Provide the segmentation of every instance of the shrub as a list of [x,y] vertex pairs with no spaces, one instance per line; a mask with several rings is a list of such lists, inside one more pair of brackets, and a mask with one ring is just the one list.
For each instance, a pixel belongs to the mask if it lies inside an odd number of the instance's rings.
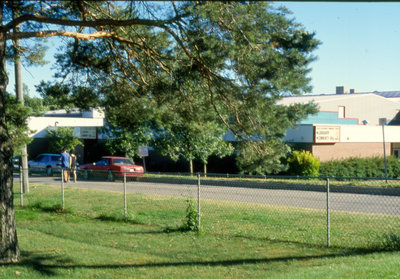
[[[368,177],[385,178],[385,171],[384,158],[376,156],[367,158],[354,157],[341,160],[336,160],[325,162],[320,163],[320,176],[345,177]],[[400,160],[393,156],[387,156],[387,172],[388,178],[396,178],[400,176]]]
[[383,239],[381,244],[381,248],[382,250],[391,251],[400,251],[400,235],[396,234],[387,234],[389,235],[385,235]]
[[311,152],[303,150],[302,151],[298,151],[294,150],[288,159],[289,167],[289,174],[293,175],[308,176],[317,176],[319,175],[319,171],[320,163],[319,161]]
[[195,206],[193,200],[189,199],[187,201],[187,205],[185,222],[181,228],[182,231],[199,231],[198,220],[198,213],[195,208]]

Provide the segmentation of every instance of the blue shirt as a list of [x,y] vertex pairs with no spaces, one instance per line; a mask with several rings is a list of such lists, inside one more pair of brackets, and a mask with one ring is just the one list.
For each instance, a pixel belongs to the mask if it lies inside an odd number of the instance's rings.
[[61,166],[64,168],[69,168],[69,161],[70,157],[69,153],[65,152],[64,152],[62,153],[61,154]]

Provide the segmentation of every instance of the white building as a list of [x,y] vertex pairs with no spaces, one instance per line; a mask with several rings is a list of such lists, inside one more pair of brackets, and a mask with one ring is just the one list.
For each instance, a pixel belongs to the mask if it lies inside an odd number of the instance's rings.
[[[343,93],[339,90],[338,94],[291,97],[287,97],[280,101],[280,104],[285,105],[296,103],[306,103],[313,102],[318,106],[319,110],[318,114],[309,117],[298,125],[296,129],[288,129],[285,140],[290,143],[296,148],[304,149],[310,151],[322,161],[326,161],[334,159],[340,159],[348,157],[360,157],[383,156],[383,134],[385,137],[385,143],[386,155],[394,155],[400,158],[400,92],[345,93]],[[386,119],[386,124],[384,128],[380,125],[380,119]]]
[[31,159],[32,158],[41,153],[48,153],[48,143],[46,139],[47,129],[55,129],[58,127],[74,127],[74,135],[80,139],[84,145],[83,147],[79,146],[75,151],[78,156],[78,160],[82,162],[86,154],[90,153],[93,146],[97,141],[99,137],[98,128],[104,126],[104,118],[105,120],[104,112],[100,109],[93,109],[86,111],[82,111],[75,109],[70,111],[62,110],[50,111],[46,113],[41,117],[32,117],[28,118],[28,124],[29,128],[33,132],[29,135],[34,139],[28,146],[28,153]]
[[74,127],[74,133],[78,138],[85,139],[89,138],[92,139],[96,139],[97,137],[96,133],[97,127],[104,127],[104,112],[98,109],[92,109],[89,111],[80,111],[75,109],[70,111],[62,110],[50,111],[46,113],[41,117],[32,117],[28,118],[28,124],[29,128],[33,131],[30,135],[30,137],[37,138],[45,138],[47,133],[46,134],[46,129],[50,128],[63,127]]

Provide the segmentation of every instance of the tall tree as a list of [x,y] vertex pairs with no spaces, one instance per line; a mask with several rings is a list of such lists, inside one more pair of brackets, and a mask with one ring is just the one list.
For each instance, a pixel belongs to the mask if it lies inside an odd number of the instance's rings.
[[[128,18],[122,18],[118,8],[125,9],[124,5],[128,5],[128,9],[135,6],[133,2],[118,3],[114,5],[110,2],[105,1],[99,2],[73,1],[19,1],[19,16],[13,18],[13,13],[16,1],[0,1],[0,8],[0,263],[15,262],[19,260],[19,253],[13,204],[12,179],[12,161],[13,151],[12,138],[6,123],[6,90],[8,82],[5,60],[8,55],[6,41],[14,39],[44,38],[54,36],[63,36],[73,38],[77,40],[92,40],[97,38],[108,39],[112,43],[118,42],[133,43],[116,33],[114,28],[119,29],[124,26],[141,25],[157,26],[161,27],[165,24],[172,23],[173,19],[164,20],[142,19],[133,14]],[[20,32],[13,32],[16,26],[20,26]]]
[[8,131],[10,131],[10,136],[12,140],[13,145],[14,155],[22,156],[23,152],[23,147],[30,143],[32,139],[28,137],[31,132],[26,124],[27,117],[33,114],[33,109],[28,106],[23,106],[16,98],[16,97],[10,94],[6,94],[6,123]]
[[111,154],[120,154],[133,159],[139,155],[139,146],[143,145],[147,146],[150,142],[153,134],[151,130],[148,129],[144,126],[138,127],[134,130],[129,130],[122,128],[113,126],[109,124],[104,129],[108,137],[106,142],[106,146],[110,153]]
[[71,127],[50,127],[46,129],[47,134],[46,137],[49,143],[49,152],[56,153],[61,153],[64,148],[68,151],[73,150],[79,145],[83,146],[82,142],[74,135],[74,129]]
[[[275,102],[283,97],[309,92],[308,64],[314,59],[310,52],[318,46],[318,41],[300,25],[286,17],[286,9],[275,10],[270,4],[263,2],[202,2],[198,4],[183,1],[165,12],[178,20],[161,28],[154,28],[150,26],[138,26],[117,31],[135,43],[127,50],[124,45],[113,45],[105,41],[97,43],[89,42],[77,44],[71,43],[63,54],[58,56],[59,76],[65,80],[69,78],[74,85],[78,80],[96,89],[99,96],[104,97],[107,118],[114,114],[120,125],[133,129],[139,125],[145,116],[165,123],[174,119],[176,112],[182,119],[188,119],[187,114],[193,115],[204,103],[195,101],[200,98],[206,101],[216,117],[230,130],[234,132],[239,143],[239,165],[243,172],[260,173],[279,171],[282,167],[279,159],[288,153],[288,147],[282,140],[284,133],[288,127],[293,127],[304,116],[317,111],[311,104],[299,106],[280,107]],[[147,14],[161,16],[162,12],[151,10],[149,4]],[[129,90],[117,90],[123,82]]]
[[[262,159],[267,151],[278,158],[283,152],[271,152],[273,147],[283,151],[284,142],[278,140],[272,145],[265,146],[264,141],[281,137],[284,129],[295,124],[304,114],[315,111],[311,105],[282,109],[275,102],[283,96],[302,93],[310,91],[308,73],[308,66],[313,59],[311,52],[318,46],[318,41],[300,25],[287,17],[285,10],[275,8],[266,2],[228,2],[198,1],[182,2],[88,1],[79,0],[75,1],[21,1],[20,16],[12,19],[13,1],[0,1],[0,211],[0,262],[17,261],[19,257],[12,198],[12,147],[10,133],[5,124],[6,88],[8,82],[5,69],[6,41],[15,39],[44,38],[54,36],[71,37],[65,52],[67,56],[59,56],[60,76],[74,84],[92,88],[101,100],[112,99],[132,104],[131,108],[122,110],[111,106],[106,106],[106,114],[114,114],[119,124],[127,124],[128,128],[137,124],[147,115],[164,124],[177,112],[184,120],[187,113],[195,113],[198,108],[190,102],[200,96],[203,100],[207,99],[215,114],[226,127],[234,132],[239,140],[247,140],[256,137],[260,140],[253,143],[254,160]],[[114,93],[112,89],[119,85],[122,81],[130,85],[130,89]],[[194,83],[204,90],[191,90]],[[14,32],[15,26],[20,26],[20,32]]]
[[167,156],[176,161],[181,158],[189,162],[189,170],[192,175],[194,171],[193,166],[193,160],[198,160],[202,162],[204,166],[204,173],[207,173],[207,165],[209,157],[213,155],[221,158],[231,154],[233,151],[233,147],[230,143],[223,140],[223,136],[227,131],[218,122],[204,121],[175,121],[174,122],[157,130],[153,139],[153,145],[161,155]]

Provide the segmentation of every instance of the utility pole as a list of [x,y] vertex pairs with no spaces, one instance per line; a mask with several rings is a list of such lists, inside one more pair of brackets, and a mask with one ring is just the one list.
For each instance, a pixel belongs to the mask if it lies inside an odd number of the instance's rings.
[[384,127],[386,124],[387,123],[387,119],[385,118],[379,118],[379,123],[382,127],[383,141],[383,145],[384,159],[385,175],[385,179],[387,184],[388,175],[387,177],[387,164],[386,155],[385,138]]
[[[24,105],[23,83],[22,80],[22,66],[20,54],[19,49],[19,40],[17,39],[13,41],[15,54],[14,59],[15,82],[15,87],[17,100],[23,105]],[[27,146],[25,143],[22,148],[21,162],[22,164],[22,179],[23,189],[24,193],[29,193],[29,180],[28,163]],[[15,27],[15,33],[19,32],[19,27]],[[17,15],[13,14],[14,18]]]

